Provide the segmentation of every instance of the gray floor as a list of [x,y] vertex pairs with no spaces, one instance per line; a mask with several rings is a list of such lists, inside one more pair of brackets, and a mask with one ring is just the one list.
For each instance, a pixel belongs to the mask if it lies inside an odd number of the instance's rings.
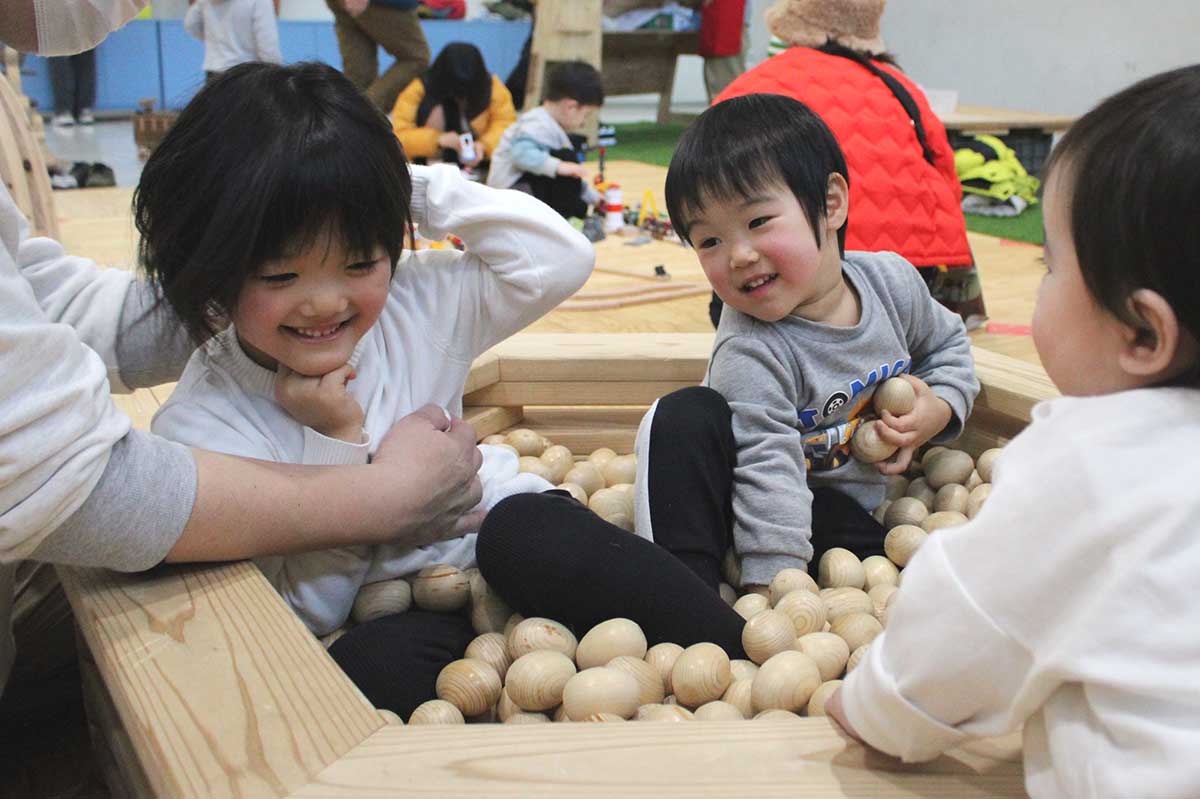
[[[118,185],[131,187],[136,185],[140,175],[142,163],[137,156],[131,120],[102,120],[93,125],[59,129],[48,123],[46,127],[47,144],[52,154],[69,161],[103,162],[114,170]],[[657,94],[623,96],[610,99],[605,105],[601,118],[605,124],[619,124],[644,121],[654,121],[657,107]],[[698,113],[703,110],[703,104],[677,104],[671,109],[678,113]],[[619,153],[614,150],[612,157],[619,157]]]

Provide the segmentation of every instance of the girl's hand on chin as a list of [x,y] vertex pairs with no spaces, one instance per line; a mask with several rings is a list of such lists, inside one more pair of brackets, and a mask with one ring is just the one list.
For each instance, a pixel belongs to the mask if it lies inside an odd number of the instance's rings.
[[312,377],[299,374],[279,363],[275,385],[275,396],[280,405],[297,421],[323,435],[356,444],[362,444],[364,413],[360,405],[347,391],[347,384],[356,377],[353,367],[347,364],[322,376]]

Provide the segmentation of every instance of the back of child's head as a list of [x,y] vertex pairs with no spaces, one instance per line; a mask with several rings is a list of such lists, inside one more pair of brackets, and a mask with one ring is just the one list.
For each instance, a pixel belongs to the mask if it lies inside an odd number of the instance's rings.
[[[664,191],[671,223],[681,239],[690,244],[689,229],[694,218],[703,212],[705,204],[714,200],[721,202],[749,197],[771,186],[783,185],[790,189],[803,209],[818,242],[823,241],[822,221],[825,217],[828,180],[834,172],[850,181],[843,153],[830,129],[816,113],[795,99],[775,94],[755,94],[731,98],[707,109],[685,131],[679,141],[669,167]],[[845,228],[842,224],[837,233],[839,252],[844,254]]]
[[1101,307],[1137,330],[1144,326],[1130,308],[1130,296],[1139,289],[1149,289],[1161,295],[1172,308],[1182,328],[1200,342],[1200,64],[1152,76],[1108,98],[1073,124],[1054,150],[1045,167],[1047,182],[1056,181],[1068,203],[1070,231],[1085,287]]
[[395,266],[411,226],[411,181],[404,155],[386,117],[338,71],[320,62],[283,66],[255,63],[233,67],[195,96],[145,164],[134,198],[134,216],[140,236],[139,262],[192,335],[199,340],[213,333],[234,307],[244,281],[269,261],[297,254],[311,246],[328,246],[328,236],[337,236],[351,255],[365,255],[382,246]]
[[582,61],[571,61],[558,64],[549,73],[546,79],[545,100],[555,102],[564,99],[571,99],[584,106],[602,106],[605,98],[602,77],[599,71],[592,65]]

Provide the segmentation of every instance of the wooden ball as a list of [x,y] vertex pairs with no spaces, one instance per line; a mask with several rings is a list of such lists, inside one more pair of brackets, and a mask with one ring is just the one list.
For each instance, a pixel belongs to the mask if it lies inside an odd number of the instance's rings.
[[354,600],[351,616],[356,623],[362,624],[375,619],[407,611],[412,604],[413,596],[412,587],[402,578],[366,584],[360,588]]
[[888,558],[899,567],[904,567],[929,535],[921,527],[909,524],[903,524],[892,527],[885,538],[884,545]]
[[[620,517],[626,520],[631,519],[630,507],[624,495],[612,488],[600,488],[591,495],[587,503],[589,508],[600,517],[615,524],[614,517]],[[616,526],[625,526],[620,523]]]
[[875,410],[881,414],[885,409],[896,416],[903,416],[911,412],[915,406],[916,394],[912,385],[904,379],[898,377],[883,381],[875,390],[872,400]]
[[867,653],[868,649],[868,645],[863,645],[853,650],[847,662],[846,673],[849,674],[859,663]]
[[722,562],[722,574],[726,582],[735,588],[740,588],[742,585],[740,560],[731,546],[724,554]]
[[919,525],[928,515],[928,509],[921,500],[906,496],[893,501],[885,515],[883,526],[889,530],[900,525]]
[[536,724],[551,723],[550,718],[542,713],[529,713],[521,711],[510,715],[501,723],[514,725],[521,724]]
[[878,433],[883,422],[879,420],[872,420],[858,426],[851,438],[850,449],[852,456],[857,460],[864,463],[876,463],[887,459],[897,451],[897,447],[883,440]]
[[808,655],[817,666],[823,681],[835,679],[843,674],[850,652],[848,644],[839,636],[830,632],[816,632],[798,637],[795,642],[794,649]]
[[635,510],[636,492],[634,484],[624,483],[619,483],[608,488],[612,491],[623,497],[626,503],[627,511],[631,517],[634,516]]
[[512,702],[525,711],[539,712],[549,710],[562,703],[564,689],[567,683],[576,673],[575,665],[567,656],[558,651],[542,649],[529,652],[516,659],[509,668],[505,688]]
[[[720,700],[737,708],[744,718],[752,718],[755,712],[752,699],[753,685],[753,676],[734,680],[726,690]],[[756,665],[756,675],[758,668]]]
[[820,599],[824,602],[826,610],[826,620],[830,623],[842,616],[852,613],[872,613],[873,606],[867,594],[862,590],[846,586],[838,588],[823,589]]
[[323,646],[327,649],[336,641],[348,632],[349,628],[348,626],[342,626],[323,636],[320,636],[319,639]]
[[778,610],[765,610],[748,620],[743,628],[741,639],[744,650],[749,658],[760,665],[778,653],[791,649],[796,639],[796,630],[788,614]]
[[795,590],[804,590],[817,595],[819,588],[817,583],[805,570],[794,568],[786,568],[777,573],[769,585],[769,598],[771,606],[776,606],[783,597]]
[[665,697],[665,690],[661,676],[654,666],[642,659],[627,655],[620,655],[607,662],[606,667],[630,674],[637,681],[639,688],[639,705],[661,703]]
[[867,591],[879,585],[889,584],[894,585],[898,582],[899,572],[896,566],[884,556],[872,555],[863,560],[863,566],[866,577],[864,587]]
[[970,492],[965,510],[965,514],[968,519],[973,519],[978,514],[989,497],[992,490],[992,483],[983,483]]
[[690,710],[678,705],[654,704],[646,704],[638,708],[634,721],[659,722],[682,722],[694,720],[694,714]]
[[731,681],[730,662],[728,656],[722,648],[712,643],[699,643],[686,648],[676,661],[671,673],[671,683],[674,695],[680,703],[690,708],[694,708],[713,700],[721,698]]
[[404,726],[404,723],[400,716],[392,711],[385,709],[378,709],[377,711],[386,724],[392,726]]
[[907,489],[911,480],[903,475],[891,475],[888,479],[885,497],[888,500],[894,500],[907,495]]
[[519,459],[519,472],[524,473],[532,473],[552,483],[556,482],[558,478],[551,466],[535,456],[521,456]]
[[777,722],[788,722],[801,721],[801,717],[795,713],[779,709],[769,709],[756,714],[753,718],[754,721]]
[[934,512],[952,511],[961,513],[965,512],[969,491],[964,485],[953,483],[942,486],[934,496],[933,507]]
[[563,478],[563,482],[579,485],[589,496],[605,486],[603,477],[598,467],[589,461],[578,461]]
[[721,582],[718,587],[718,592],[724,602],[731,607],[735,604],[738,598],[736,590],[727,583]]
[[613,450],[607,447],[602,447],[593,451],[587,456],[587,460],[594,464],[596,467],[601,468],[606,463],[616,457],[617,453]]
[[791,621],[797,636],[802,636],[808,633],[821,630],[827,620],[827,611],[825,603],[819,595],[812,593],[807,590],[795,590],[783,597],[775,607],[775,610],[785,613]]
[[831,632],[843,638],[848,645],[851,651],[870,643],[883,629],[882,624],[876,619],[872,613],[852,613],[839,617],[831,623]]
[[810,698],[806,708],[806,715],[810,717],[820,717],[826,715],[825,708],[826,702],[841,685],[843,681],[839,679],[833,679],[822,683],[813,694]]
[[933,505],[936,497],[936,492],[928,485],[927,478],[923,477],[917,477],[910,481],[906,496],[917,499],[924,505],[927,511],[932,510]]
[[565,707],[564,709],[560,704],[553,714],[552,721],[555,723],[571,723],[571,719],[566,714]]
[[504,442],[516,449],[520,456],[540,456],[546,447],[543,437],[530,429],[521,428],[508,431]]
[[980,485],[984,482],[979,474],[978,469],[972,471],[971,475],[968,478],[963,484],[963,485],[969,492]]
[[822,680],[817,664],[806,654],[792,649],[777,654],[762,664],[752,683],[752,702],[756,711],[777,709],[795,712],[806,705],[813,692],[818,688]]
[[502,633],[505,637],[507,641],[513,631],[525,618],[521,613],[513,612],[509,617],[505,623]]
[[610,713],[626,719],[634,715],[638,707],[641,689],[635,677],[630,673],[601,666],[583,669],[569,679],[563,690],[563,705],[569,718],[574,721],[581,721],[590,716],[602,713]]
[[631,484],[635,483],[636,473],[636,455],[630,454],[628,455],[620,455],[608,460],[600,468],[606,486],[610,487],[622,483]]
[[848,550],[840,547],[836,547],[827,550],[822,554],[818,566],[818,584],[821,588],[834,587],[851,587],[861,589],[865,582],[865,573],[861,562],[858,557]]
[[617,714],[605,712],[601,712],[592,714],[580,720],[583,722],[597,722],[601,723],[626,722],[625,718]]
[[894,500],[886,499],[872,512],[872,516],[878,524],[883,525],[887,511]]
[[421,704],[414,710],[409,719],[408,724],[413,725],[465,724],[465,719],[459,708],[449,702],[437,698]]
[[937,445],[928,447],[923,453],[920,460],[920,464],[923,469],[928,467],[931,461],[941,453],[947,451],[949,448],[945,446]]
[[419,571],[413,581],[412,590],[413,598],[417,606],[425,610],[440,612],[451,612],[463,608],[470,599],[470,588],[469,577],[456,567],[446,564],[434,564]]
[[734,611],[744,618],[748,620],[761,613],[770,609],[770,603],[768,598],[756,593],[748,593],[737,599],[732,607]]
[[939,453],[925,465],[925,476],[930,487],[936,490],[947,484],[965,482],[975,468],[975,463],[969,454],[961,450],[949,449]]
[[573,660],[577,649],[577,641],[573,633],[559,622],[539,617],[532,617],[523,620],[513,628],[507,639],[509,653],[514,661],[526,654],[536,650],[549,650],[559,652]]
[[499,699],[502,686],[501,677],[491,665],[481,660],[470,658],[465,658],[448,663],[438,675],[435,690],[438,698],[449,702],[454,705],[466,716],[477,716],[491,709]]
[[745,679],[752,679],[759,669],[759,665],[747,659],[735,659],[731,661],[731,677],[734,682]]
[[468,580],[470,597],[470,619],[476,634],[490,633],[502,631],[512,614],[512,610],[500,596],[493,591],[479,572],[475,570]]
[[567,491],[576,500],[582,504],[588,505],[588,494],[582,487],[576,484],[564,482],[556,486],[556,488]]
[[579,642],[575,657],[579,669],[588,669],[606,664],[614,658],[625,655],[641,660],[647,652],[647,640],[641,628],[631,620],[623,618],[614,618],[600,623],[593,627]]
[[542,452],[540,459],[549,469],[552,476],[547,478],[552,483],[556,484],[562,482],[566,475],[575,465],[574,456],[567,447],[559,445],[552,445]]
[[486,663],[494,669],[503,681],[511,664],[512,660],[508,652],[507,643],[503,635],[497,632],[488,632],[478,636],[469,643],[464,654],[465,658],[478,660]]
[[650,647],[644,657],[645,661],[654,667],[661,677],[665,695],[673,692],[671,681],[671,675],[675,664],[684,650],[682,646],[669,642],[664,642]]
[[506,688],[502,690],[496,706],[496,713],[497,717],[502,724],[512,715],[525,712],[511,700]]
[[966,523],[968,520],[964,514],[954,511],[942,511],[933,513],[929,516],[921,523],[921,527],[928,533],[941,529],[959,526]]
[[696,721],[719,721],[744,720],[745,718],[740,709],[729,703],[719,700],[715,700],[698,707],[693,715]]
[[481,444],[494,446],[503,445],[508,445],[507,438],[504,434],[493,434],[485,437],[480,441]]
[[868,594],[873,606],[873,615],[883,623],[885,618],[884,614],[889,598],[898,590],[898,586],[894,584],[880,584],[871,589]]
[[975,466],[983,483],[990,483],[993,481],[993,472],[995,464],[1002,452],[1002,448],[992,448],[981,453]]

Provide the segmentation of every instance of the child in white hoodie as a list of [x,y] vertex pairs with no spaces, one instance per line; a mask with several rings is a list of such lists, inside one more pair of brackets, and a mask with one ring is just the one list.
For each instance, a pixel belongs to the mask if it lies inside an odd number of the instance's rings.
[[274,3],[270,0],[192,0],[184,20],[184,27],[189,34],[205,43],[204,69],[207,83],[226,70],[241,63],[254,62],[282,63]]

